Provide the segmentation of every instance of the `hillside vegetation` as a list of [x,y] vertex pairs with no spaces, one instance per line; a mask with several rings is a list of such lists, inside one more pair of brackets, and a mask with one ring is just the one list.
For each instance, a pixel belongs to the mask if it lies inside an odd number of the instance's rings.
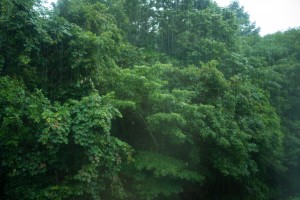
[[237,2],[223,9],[211,0],[59,0],[51,10],[45,8],[40,0],[0,0],[0,199],[19,200],[82,200],[248,200],[281,200],[295,198],[300,194],[300,28],[261,37],[257,26],[249,20],[249,16]]

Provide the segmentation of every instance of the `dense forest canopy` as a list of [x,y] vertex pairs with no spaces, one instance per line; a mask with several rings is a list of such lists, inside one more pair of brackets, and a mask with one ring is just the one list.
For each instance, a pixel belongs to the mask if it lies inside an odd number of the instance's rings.
[[209,0],[59,0],[51,10],[44,7],[42,0],[0,0],[0,199],[21,199],[40,200],[44,199],[129,200],[188,200],[192,199],[209,200],[288,200],[300,198],[300,29],[296,28],[261,37],[257,26],[249,20],[249,16],[236,0],[224,9]]

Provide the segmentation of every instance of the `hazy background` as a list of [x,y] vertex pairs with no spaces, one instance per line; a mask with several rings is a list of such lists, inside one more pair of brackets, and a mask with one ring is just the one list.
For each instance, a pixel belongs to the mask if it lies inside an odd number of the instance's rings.
[[[257,26],[261,28],[261,35],[265,35],[279,31],[284,31],[290,28],[299,27],[300,25],[300,0],[239,0],[240,3],[249,14],[252,22],[256,22]],[[221,6],[227,6],[233,0],[214,0]],[[51,2],[55,2],[58,0],[48,0],[49,6]]]
[[[240,5],[244,6],[245,11],[249,12],[251,21],[255,21],[257,25],[261,28],[261,35],[265,35],[271,33],[279,31],[284,31],[290,28],[296,27],[300,27],[300,0],[239,0]],[[231,0],[214,0],[221,6],[226,6],[230,4]]]

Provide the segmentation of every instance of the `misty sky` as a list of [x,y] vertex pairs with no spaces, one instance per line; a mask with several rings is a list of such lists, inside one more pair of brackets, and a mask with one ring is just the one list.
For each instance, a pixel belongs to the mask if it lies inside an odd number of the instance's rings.
[[[265,35],[269,33],[273,33],[279,31],[284,31],[290,28],[300,27],[300,0],[239,0],[240,5],[244,6],[245,11],[249,13],[251,21],[256,22],[257,26],[261,28],[261,35]],[[227,6],[232,0],[213,0],[221,6]]]
[[[245,11],[249,13],[252,22],[256,22],[257,26],[261,28],[261,35],[265,35],[271,33],[279,31],[284,31],[290,28],[300,27],[300,0],[239,0],[240,5],[244,6]],[[227,6],[232,0],[213,0],[221,6]],[[56,2],[56,0],[48,0],[48,2]]]

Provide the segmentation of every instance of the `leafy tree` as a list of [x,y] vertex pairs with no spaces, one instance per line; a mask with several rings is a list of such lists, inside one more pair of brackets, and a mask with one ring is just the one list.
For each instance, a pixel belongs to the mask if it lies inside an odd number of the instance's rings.
[[285,199],[297,195],[299,183],[290,178],[299,176],[299,81],[297,75],[299,71],[299,29],[293,29],[286,32],[260,37],[254,23],[250,22],[248,14],[235,2],[225,9],[209,0],[148,1],[144,0],[125,1],[83,0],[59,0],[51,10],[44,9],[39,1],[3,0],[0,4],[1,11],[0,26],[0,150],[5,153],[0,154],[0,198],[9,199],[202,199],[210,200],[217,199]]
[[39,81],[37,75],[37,69],[33,64],[34,62],[32,58],[38,55],[40,50],[40,43],[49,39],[43,27],[43,19],[39,16],[39,12],[34,7],[39,5],[39,1],[31,0],[27,1],[19,0],[7,1],[9,0],[3,0],[0,4],[1,11],[0,14],[0,24],[1,28],[0,33],[0,71],[1,75],[7,75],[23,79],[27,84],[29,86],[33,87]]
[[5,197],[11,199],[75,199],[79,198],[98,199],[103,195],[103,189],[112,190],[111,195],[122,196],[122,186],[118,184],[118,174],[122,163],[130,159],[130,149],[127,144],[109,135],[112,118],[121,114],[109,104],[110,97],[101,97],[95,93],[79,101],[73,100],[63,105],[57,103],[52,106],[39,90],[32,94],[26,92],[22,84],[5,77],[1,81],[1,142],[0,147],[2,152],[7,152],[1,155],[1,164],[6,182],[4,183]]
[[299,149],[298,140],[299,142],[298,129],[298,115],[299,105],[296,103],[298,98],[297,85],[299,85],[296,75],[299,67],[299,58],[298,54],[299,44],[296,39],[299,35],[299,29],[292,29],[285,32],[280,32],[257,39],[252,38],[245,40],[247,49],[244,52],[249,63],[254,69],[250,75],[255,84],[259,84],[259,86],[266,89],[270,94],[271,103],[275,108],[281,119],[281,128],[285,135],[284,144],[285,154],[285,161],[284,163],[287,168],[287,172],[274,175],[275,177],[279,177],[276,181],[277,186],[283,197],[297,194],[299,184],[296,180],[299,175],[298,171],[299,163],[298,156],[295,156]]
[[[201,192],[211,194],[223,182],[237,186],[234,191],[224,186],[216,195],[206,196],[202,198],[217,198],[221,196],[225,198],[251,198],[267,199],[271,193],[268,187],[269,183],[267,179],[270,172],[279,172],[284,169],[281,164],[282,148],[282,134],[279,127],[279,119],[269,102],[267,93],[254,85],[248,79],[236,76],[229,80],[225,79],[222,73],[216,69],[216,63],[212,62],[199,69],[195,67],[181,69],[166,65],[157,64],[151,67],[143,66],[122,70],[112,75],[119,78],[114,90],[117,98],[116,104],[124,115],[116,129],[127,134],[117,135],[136,149],[135,161],[125,172],[125,181],[129,181],[132,186],[128,188],[129,198],[151,199],[162,198],[187,198],[192,194],[200,198]],[[245,181],[247,176],[250,181]]]
[[[96,86],[101,82],[99,72],[106,67],[111,67],[115,66],[113,55],[118,44],[113,45],[111,55],[108,46],[111,42],[119,43],[118,29],[112,24],[112,28],[101,29],[102,17],[90,25],[81,27],[77,25],[58,15],[58,10],[48,14],[47,18],[42,18],[34,7],[35,1],[18,1],[4,2],[0,4],[3,12],[14,11],[8,15],[1,14],[1,22],[6,25],[1,31],[1,50],[8,47],[9,51],[1,51],[1,71],[3,75],[9,75],[1,77],[0,92],[1,109],[0,119],[1,129],[0,134],[1,140],[0,147],[2,152],[8,152],[0,155],[1,163],[1,189],[4,198],[15,199],[98,199],[102,197],[123,197],[122,186],[118,176],[122,164],[130,160],[131,149],[127,144],[110,135],[111,119],[122,116],[111,104],[111,96],[100,97],[95,90],[93,84],[93,80]],[[75,7],[71,11],[77,12],[81,11],[86,12],[86,21],[90,22],[89,16],[94,10],[105,9],[101,4],[91,5],[78,4],[80,10]],[[100,57],[100,50],[108,53]],[[112,23],[108,17],[104,22]],[[51,100],[61,100],[52,104]],[[13,30],[13,34],[9,33]]]
[[260,30],[261,29],[257,28],[255,22],[252,22],[251,23],[249,14],[245,12],[243,7],[240,6],[238,1],[233,1],[228,7],[228,9],[234,13],[239,26],[238,25],[239,29],[238,34],[241,36],[245,36],[258,35],[258,34]]

